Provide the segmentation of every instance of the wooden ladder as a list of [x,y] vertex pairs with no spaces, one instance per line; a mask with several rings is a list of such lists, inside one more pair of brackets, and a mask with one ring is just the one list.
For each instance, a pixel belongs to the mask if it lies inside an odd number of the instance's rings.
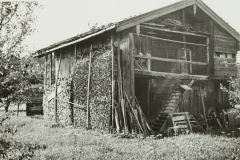
[[170,116],[172,121],[173,129],[178,130],[187,130],[192,131],[192,127],[189,120],[188,113],[189,112],[181,112],[177,113],[171,113]]

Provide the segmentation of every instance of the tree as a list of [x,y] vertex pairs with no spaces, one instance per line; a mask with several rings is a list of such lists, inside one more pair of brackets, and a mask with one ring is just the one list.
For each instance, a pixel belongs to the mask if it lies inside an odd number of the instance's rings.
[[236,77],[230,77],[230,80],[228,80],[229,84],[230,87],[228,89],[227,87],[222,85],[221,83],[220,88],[222,91],[227,93],[229,97],[230,105],[235,109],[231,111],[234,112],[238,114],[239,116],[237,117],[240,117],[240,64],[238,63],[232,63],[222,62],[224,63],[227,68],[229,64],[234,66],[237,67],[237,72],[238,72]]
[[0,96],[1,100],[4,99],[6,112],[11,101],[16,101],[18,102],[23,101],[27,101],[26,96],[29,91],[29,87],[32,81],[36,81],[37,76],[33,75],[31,67],[35,67],[31,58],[29,57],[22,58],[21,54],[28,51],[26,46],[22,43],[27,36],[31,35],[31,33],[35,32],[34,25],[37,17],[33,14],[36,9],[42,7],[36,2],[29,2],[20,1],[16,2],[0,2],[0,88]]

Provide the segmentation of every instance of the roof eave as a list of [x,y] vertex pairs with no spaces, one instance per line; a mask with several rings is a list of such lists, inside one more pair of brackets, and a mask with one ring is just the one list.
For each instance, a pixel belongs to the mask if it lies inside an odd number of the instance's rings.
[[184,8],[192,5],[195,4],[195,0],[189,0],[185,1],[181,1],[165,7],[163,7],[159,9],[143,14],[126,20],[122,21],[118,23],[116,31],[118,32],[123,30],[134,26],[148,21],[159,17],[173,12]]
[[56,50],[60,49],[73,44],[83,41],[90,38],[98,35],[108,31],[113,30],[116,26],[117,25],[113,25],[111,26],[99,31],[99,32],[94,33],[84,37],[78,39],[70,42],[60,44],[53,46],[55,45],[52,45],[48,47],[46,47],[35,52],[35,53],[34,57],[38,57],[42,56],[46,54],[48,54],[55,51]]
[[216,22],[222,27],[230,34],[234,37],[239,41],[240,41],[240,34],[235,30],[220,17],[210,8],[203,2],[200,0],[196,0],[196,5],[201,9]]

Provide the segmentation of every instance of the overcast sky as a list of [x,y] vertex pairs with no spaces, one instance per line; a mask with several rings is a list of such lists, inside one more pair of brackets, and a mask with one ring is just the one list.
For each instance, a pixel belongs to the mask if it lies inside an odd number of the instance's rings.
[[[131,16],[142,14],[168,5],[177,2],[181,0],[39,0],[38,2],[43,5],[44,9],[39,9],[35,12],[38,17],[35,28],[39,31],[32,34],[25,42],[29,47],[29,49],[34,50],[40,49],[48,46],[59,41],[72,37],[84,32],[89,31],[88,22],[91,25],[98,23],[98,26],[112,22],[117,22],[122,20]],[[240,22],[239,18],[240,14],[240,0],[201,0],[206,4],[216,13],[222,18],[236,30],[240,33]]]

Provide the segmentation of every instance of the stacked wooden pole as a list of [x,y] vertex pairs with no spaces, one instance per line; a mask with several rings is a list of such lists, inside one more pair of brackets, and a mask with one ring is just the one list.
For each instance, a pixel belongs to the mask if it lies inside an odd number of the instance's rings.
[[[116,97],[115,102],[117,107],[115,107],[115,112],[112,112],[112,117],[114,116],[114,118],[112,118],[112,123],[116,125],[116,129],[118,133],[122,131],[128,133],[131,131],[132,133],[136,133],[143,134],[144,137],[154,133],[149,124],[139,104],[140,103],[134,103],[138,100],[135,97],[134,76],[134,72],[132,73],[131,78],[131,88],[128,88],[130,92],[129,96],[125,87],[126,87],[123,80],[122,72],[126,72],[121,70],[123,69],[122,65],[121,67],[120,42],[120,38],[118,38],[118,50],[116,58],[116,61],[114,61],[114,57],[112,60],[113,64],[114,62],[118,65],[111,64],[118,67],[114,70],[117,70],[117,76],[112,78],[112,80],[116,78],[117,84],[114,88],[116,96],[112,94],[112,97]],[[132,61],[133,59],[133,55],[130,55],[130,71],[134,70],[134,66]],[[132,52],[129,54],[133,54]]]

